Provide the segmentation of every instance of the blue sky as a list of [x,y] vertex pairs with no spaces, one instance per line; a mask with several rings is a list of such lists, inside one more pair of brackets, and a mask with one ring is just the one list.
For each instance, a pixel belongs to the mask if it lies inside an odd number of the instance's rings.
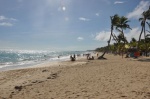
[[107,45],[107,41],[109,37],[110,33],[110,16],[113,16],[114,14],[118,14],[121,16],[126,16],[131,22],[129,23],[132,30],[125,30],[125,34],[129,41],[133,37],[138,38],[141,28],[138,19],[143,11],[147,10],[150,5],[150,0],[0,0],[0,50],[5,48],[9,49],[34,49],[41,50],[39,49],[52,50],[85,50],[94,49],[98,47],[105,46]]

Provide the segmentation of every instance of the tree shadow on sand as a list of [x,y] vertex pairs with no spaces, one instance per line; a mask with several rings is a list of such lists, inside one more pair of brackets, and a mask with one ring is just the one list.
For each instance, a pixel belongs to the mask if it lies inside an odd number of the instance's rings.
[[145,62],[150,62],[150,59],[144,58],[142,59],[138,59],[138,61]]

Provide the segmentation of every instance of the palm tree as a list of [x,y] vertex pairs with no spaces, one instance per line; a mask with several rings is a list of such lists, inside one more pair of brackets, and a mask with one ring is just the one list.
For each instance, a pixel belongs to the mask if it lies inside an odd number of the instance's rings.
[[129,42],[137,42],[137,41],[134,37],[130,39],[132,40]]
[[[128,43],[124,35],[124,30],[128,29],[126,28],[131,29],[128,23],[129,22],[131,21],[127,20],[129,19],[123,16],[121,17],[120,18],[119,24],[116,25],[116,29],[120,32],[120,37],[122,38],[120,38],[123,42],[122,51],[122,55],[123,55],[123,51],[125,48],[125,44]],[[124,56],[122,56],[122,57],[123,57]]]
[[121,33],[117,36],[118,42],[118,51],[120,55],[121,53],[119,52],[122,52],[122,55],[125,48],[125,46],[124,42],[127,43],[129,42],[127,41],[126,37],[123,37],[125,36]]
[[136,47],[137,45],[137,40],[134,38],[132,38],[130,42],[130,47]]
[[114,25],[115,27],[119,22],[119,17],[116,13],[114,16],[110,16],[111,22],[111,32],[110,37],[107,43],[108,43],[108,45],[105,50],[103,54],[99,57],[97,58],[100,59],[104,59],[104,57],[105,53],[108,51],[110,44],[111,38],[112,36],[114,40],[117,40],[113,34]]
[[131,29],[129,25],[128,26],[128,22],[131,22],[128,20],[129,19],[123,16],[121,17],[120,18],[119,24],[117,24],[116,28],[122,35],[124,39],[125,35],[124,37],[124,31],[122,30],[128,29],[126,28]]
[[146,36],[145,25],[146,22],[149,26],[148,22],[145,21],[150,20],[150,6],[148,10],[143,12],[142,15],[141,19],[140,17],[139,20],[140,22],[141,20],[141,25],[142,29],[140,35],[139,35],[138,48],[139,50],[139,44],[141,40],[141,36],[144,31],[144,37],[145,41],[143,42],[145,42],[146,52],[146,57],[147,55],[147,49],[146,38],[147,34]]
[[129,25],[127,23],[129,22],[128,18],[124,17],[125,16],[119,17],[116,13],[115,15],[110,17],[111,21],[111,30],[110,39],[108,41],[108,47],[107,45],[106,49],[103,54],[99,57],[98,58],[98,59],[102,59],[105,57],[103,57],[107,51],[109,47],[111,39],[112,36],[114,40],[118,43],[119,42],[119,38],[114,35],[113,33],[114,25],[118,31],[122,34],[122,39],[125,39],[123,40],[124,42],[124,47],[125,45],[125,44],[127,41],[124,35],[124,34],[123,30],[127,28],[131,29]]
[[123,45],[123,42],[121,41],[124,41],[124,37],[121,32],[117,37],[118,41],[118,49],[119,55],[121,50],[121,49]]
[[139,43],[141,40],[141,36],[144,30],[144,38],[146,36],[145,29],[145,25],[147,18],[147,13],[144,11],[142,14],[142,18],[139,18],[139,21],[141,21],[141,25],[142,29],[139,37]]
[[111,22],[111,29],[110,40],[109,38],[108,42],[110,45],[111,37],[113,37],[113,39],[117,42],[118,42],[116,37],[113,33],[114,26],[118,26],[116,25],[119,24],[120,17],[119,19],[119,17],[116,13],[114,16],[110,16]]

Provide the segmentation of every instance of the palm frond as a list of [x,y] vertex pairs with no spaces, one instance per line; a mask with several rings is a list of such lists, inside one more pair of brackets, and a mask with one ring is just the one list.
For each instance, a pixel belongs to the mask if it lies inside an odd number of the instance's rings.
[[116,27],[116,30],[120,32],[123,32],[118,28],[120,27]]
[[139,21],[143,21],[144,18],[139,18]]
[[146,31],[150,33],[150,31],[146,30]]
[[146,38],[149,38],[150,36],[150,34],[148,34],[147,33]]
[[150,23],[146,22],[147,23],[149,28],[150,28]]
[[118,39],[115,34],[112,34],[113,38],[117,43],[118,41]]

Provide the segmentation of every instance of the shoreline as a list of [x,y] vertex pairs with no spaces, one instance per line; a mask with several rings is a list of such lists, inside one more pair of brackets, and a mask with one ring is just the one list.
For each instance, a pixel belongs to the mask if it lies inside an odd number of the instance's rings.
[[46,63],[48,62],[63,61],[69,60],[69,55],[73,54],[80,55],[86,52],[87,51],[55,51],[55,52],[43,50],[39,51],[35,50],[0,50],[1,51],[0,54],[1,54],[0,61],[0,71],[4,71],[18,69],[29,67],[35,65]]
[[145,99],[150,99],[150,88],[149,84],[150,74],[150,65],[149,67],[150,58],[138,58],[140,59],[124,58],[122,60],[121,56],[117,56],[106,54],[105,56],[108,60],[86,60],[86,57],[73,62],[71,61],[65,61],[61,62],[55,66],[52,64],[47,64],[43,65],[44,67],[29,68],[16,70],[4,71],[0,72],[0,99],[35,99],[39,98],[44,99],[76,99],[74,98],[81,99],[102,99],[100,98],[106,99],[110,98],[115,99],[125,99],[123,98],[129,99],[133,98],[138,99],[144,98]]
[[[62,64],[62,62],[68,62],[71,60],[69,59],[61,60],[57,59],[59,60],[55,60],[51,61],[53,60],[48,60],[35,63],[22,65],[17,65],[5,67],[0,68],[0,72],[4,71],[15,70],[23,69],[34,68],[50,67],[54,67],[58,66]],[[76,58],[78,59],[75,61],[80,60],[81,60],[85,58],[84,56],[80,56]]]

